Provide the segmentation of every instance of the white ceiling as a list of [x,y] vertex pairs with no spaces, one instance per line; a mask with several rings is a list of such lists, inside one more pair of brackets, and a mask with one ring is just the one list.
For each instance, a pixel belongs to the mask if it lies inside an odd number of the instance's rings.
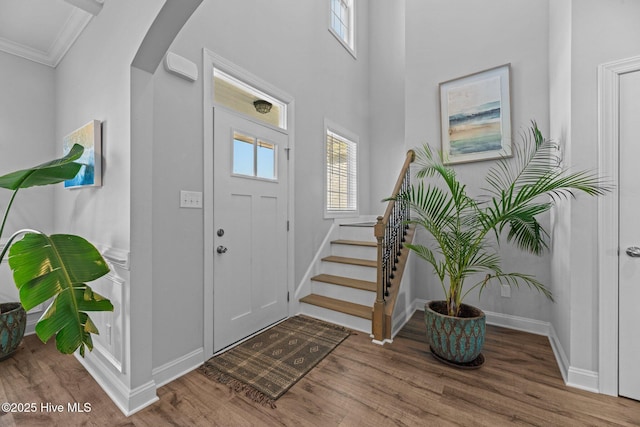
[[91,19],[100,10],[103,0],[0,0],[0,50],[12,54],[53,67],[57,66],[60,61]]

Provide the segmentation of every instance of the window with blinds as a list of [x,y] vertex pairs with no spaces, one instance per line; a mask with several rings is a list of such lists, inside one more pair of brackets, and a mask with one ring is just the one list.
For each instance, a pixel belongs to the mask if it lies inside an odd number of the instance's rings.
[[357,143],[327,128],[326,137],[326,208],[327,214],[353,213],[357,213]]

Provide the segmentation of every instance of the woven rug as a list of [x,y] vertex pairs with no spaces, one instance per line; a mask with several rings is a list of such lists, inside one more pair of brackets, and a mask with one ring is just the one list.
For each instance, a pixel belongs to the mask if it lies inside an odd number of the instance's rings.
[[252,400],[275,408],[275,400],[281,396],[345,339],[352,333],[345,328],[302,316],[297,316],[288,319],[231,349],[206,361],[199,371],[207,376],[227,385],[236,392],[244,392]]

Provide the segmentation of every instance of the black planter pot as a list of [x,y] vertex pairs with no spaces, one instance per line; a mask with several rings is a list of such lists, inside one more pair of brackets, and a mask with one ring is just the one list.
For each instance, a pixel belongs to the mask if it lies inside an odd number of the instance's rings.
[[485,340],[485,315],[481,310],[462,303],[462,317],[447,316],[446,301],[431,301],[426,304],[424,313],[427,330],[427,339],[432,351],[437,357],[444,361],[460,365],[471,364],[478,361]]
[[0,303],[0,360],[7,358],[15,351],[22,340],[26,325],[27,316],[26,312],[20,303],[16,302],[9,303]]

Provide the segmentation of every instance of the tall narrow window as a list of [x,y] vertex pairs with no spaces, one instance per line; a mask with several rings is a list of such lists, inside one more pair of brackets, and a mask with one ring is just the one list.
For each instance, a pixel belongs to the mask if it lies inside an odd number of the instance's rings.
[[330,0],[330,22],[329,29],[334,35],[355,58],[354,16],[355,14],[354,0]]
[[357,200],[357,145],[355,141],[335,132],[331,129],[327,127],[326,136],[326,212],[328,216],[356,215],[358,211]]

